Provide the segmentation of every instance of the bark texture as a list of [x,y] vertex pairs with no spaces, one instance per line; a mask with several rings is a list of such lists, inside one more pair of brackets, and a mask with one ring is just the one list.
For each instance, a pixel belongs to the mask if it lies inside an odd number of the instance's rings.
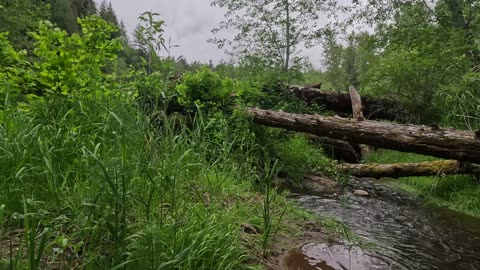
[[358,119],[356,120],[360,121],[364,120],[363,110],[361,97],[353,85],[349,87],[349,92],[352,106],[352,110],[353,118]]
[[441,160],[431,162],[409,163],[383,164],[342,164],[342,169],[344,172],[357,177],[366,177],[379,178],[386,177],[395,178],[415,176],[437,176],[457,174],[480,174],[480,165],[470,163],[460,162],[453,160]]
[[253,108],[247,108],[247,114],[258,124],[272,127],[283,128],[288,130],[313,134],[322,137],[327,137],[339,140],[347,141],[353,144],[365,144],[380,148],[389,149],[405,152],[409,152],[474,163],[480,163],[480,140],[476,137],[474,132],[461,130],[432,128],[424,126],[412,125],[404,125],[368,120],[360,121],[336,117],[331,117],[316,115],[306,115],[272,111]]

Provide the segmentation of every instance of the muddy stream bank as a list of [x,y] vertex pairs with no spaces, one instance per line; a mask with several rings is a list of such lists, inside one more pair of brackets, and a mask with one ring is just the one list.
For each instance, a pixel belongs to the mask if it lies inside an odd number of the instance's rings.
[[314,195],[292,194],[291,199],[297,202],[299,206],[321,217],[332,217],[341,222],[366,245],[360,245],[355,241],[345,239],[336,243],[327,243],[322,235],[311,234],[303,239],[297,247],[285,250],[278,260],[280,269],[291,270],[372,269],[434,269],[471,270],[480,269],[480,220],[448,209],[425,205],[418,199],[386,187],[385,183],[369,180],[352,179],[348,187],[341,190],[334,190],[317,185],[317,191]]

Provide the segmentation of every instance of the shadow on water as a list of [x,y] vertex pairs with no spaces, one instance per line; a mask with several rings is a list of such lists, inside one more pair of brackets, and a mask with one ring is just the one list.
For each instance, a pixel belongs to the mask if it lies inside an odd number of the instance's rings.
[[[284,269],[410,269],[436,269],[457,270],[466,269],[471,270],[480,269],[480,219],[458,213],[445,208],[431,207],[425,207],[409,197],[375,184],[369,184],[367,188],[363,186],[370,194],[369,196],[357,196],[350,192],[346,192],[333,199],[320,196],[304,195],[295,196],[295,200],[304,208],[323,217],[332,217],[344,223],[356,234],[366,241],[375,245],[373,251],[363,251],[357,248],[347,249],[349,247],[331,247],[319,244],[304,245],[296,250],[292,250],[283,258]],[[305,262],[313,268],[286,265],[289,259],[301,261],[302,255]],[[317,265],[323,263],[321,267]]]

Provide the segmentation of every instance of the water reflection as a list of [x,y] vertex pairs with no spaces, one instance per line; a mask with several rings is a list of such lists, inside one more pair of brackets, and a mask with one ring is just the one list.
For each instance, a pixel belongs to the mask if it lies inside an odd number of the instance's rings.
[[356,247],[348,247],[341,245],[334,245],[330,246],[323,243],[309,243],[299,248],[290,250],[282,260],[283,268],[285,270],[338,270],[355,269],[360,270],[379,269],[380,266],[386,267],[387,263],[381,261],[364,252],[360,249]]

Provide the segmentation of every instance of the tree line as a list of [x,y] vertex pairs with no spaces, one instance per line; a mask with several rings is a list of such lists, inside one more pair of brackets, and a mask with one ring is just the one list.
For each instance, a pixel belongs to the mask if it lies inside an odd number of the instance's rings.
[[[325,87],[344,92],[352,84],[363,94],[393,98],[402,101],[412,114],[418,115],[421,123],[439,123],[470,128],[476,128],[480,119],[480,76],[478,70],[480,62],[480,4],[475,1],[462,0],[412,1],[403,0],[387,1],[351,1],[344,5],[332,0],[325,1],[307,0],[294,1],[286,0],[265,1],[227,0],[212,0],[211,5],[226,9],[225,20],[212,29],[213,35],[205,38],[226,52],[230,59],[216,66],[215,70],[224,76],[265,81],[279,81],[287,83],[322,81]],[[195,70],[207,64],[196,62],[190,63],[183,57],[159,57],[159,52],[164,51],[168,55],[172,47],[179,46],[164,37],[163,29],[165,25],[159,14],[146,13],[142,15],[130,41],[124,25],[118,18],[110,3],[103,1],[98,7],[93,0],[0,0],[0,32],[9,32],[8,37],[15,49],[31,50],[33,42],[30,32],[36,29],[40,21],[49,20],[69,33],[78,33],[80,29],[76,18],[96,14],[117,28],[111,38],[121,38],[123,46],[118,58],[116,68],[120,72],[127,72],[128,68],[145,64],[150,72],[154,70],[169,70],[172,66],[176,73]],[[316,70],[303,52],[304,48],[322,46],[323,58],[320,70]],[[237,34],[231,38],[225,38],[222,32],[229,29]]]

